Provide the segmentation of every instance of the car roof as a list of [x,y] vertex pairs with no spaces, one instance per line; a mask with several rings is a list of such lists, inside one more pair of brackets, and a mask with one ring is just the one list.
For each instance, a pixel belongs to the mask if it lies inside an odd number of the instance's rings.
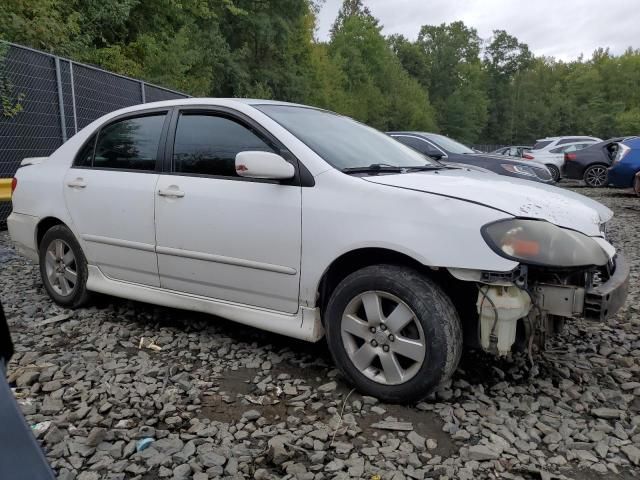
[[311,106],[287,102],[273,100],[246,98],[224,98],[202,97],[191,97],[184,98],[145,103],[127,107],[123,110],[130,112],[152,108],[172,107],[186,105],[201,105],[224,106],[229,106],[235,104],[242,104],[254,106],[259,105],[272,105],[293,106],[309,108],[316,108]]
[[564,139],[568,138],[587,139],[594,139],[598,138],[593,136],[577,135],[567,135],[563,136],[545,137],[543,138],[535,140],[538,142],[543,141],[550,141]]

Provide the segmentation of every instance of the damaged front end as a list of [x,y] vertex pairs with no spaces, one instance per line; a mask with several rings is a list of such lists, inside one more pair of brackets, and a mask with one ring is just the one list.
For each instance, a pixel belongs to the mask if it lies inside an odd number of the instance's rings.
[[530,348],[534,342],[543,348],[547,337],[560,330],[566,319],[584,318],[589,320],[602,321],[614,315],[624,304],[628,291],[629,265],[623,255],[616,254],[612,246],[601,237],[593,238],[578,232],[558,227],[547,222],[525,219],[514,219],[486,225],[483,229],[483,236],[491,248],[500,255],[520,262],[519,266],[509,272],[449,270],[459,280],[473,281],[477,284],[478,341],[483,350],[501,356],[507,355],[514,349]]

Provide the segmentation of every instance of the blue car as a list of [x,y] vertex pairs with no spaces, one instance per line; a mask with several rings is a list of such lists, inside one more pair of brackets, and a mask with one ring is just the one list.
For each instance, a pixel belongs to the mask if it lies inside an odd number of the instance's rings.
[[608,170],[608,184],[615,187],[625,188],[629,188],[633,187],[634,177],[640,170],[640,137],[631,137],[619,143],[619,148],[617,153],[611,166]]

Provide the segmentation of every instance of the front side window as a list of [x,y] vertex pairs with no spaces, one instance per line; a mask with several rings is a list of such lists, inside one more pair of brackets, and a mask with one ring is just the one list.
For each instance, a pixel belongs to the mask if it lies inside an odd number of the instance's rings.
[[475,154],[474,150],[446,136],[438,134],[428,134],[428,138],[445,151],[450,152],[456,154]]
[[196,114],[184,113],[179,116],[175,137],[173,153],[173,171],[178,173],[197,174],[220,176],[237,176],[235,168],[235,158],[238,153],[245,151],[260,151],[278,153],[252,129],[227,117],[203,114]]
[[419,152],[424,154],[428,154],[428,144],[423,140],[417,138],[405,136],[393,136],[395,139]]
[[96,144],[93,166],[97,168],[148,171],[155,171],[159,145],[165,114],[162,114],[131,118],[115,122],[101,129]]

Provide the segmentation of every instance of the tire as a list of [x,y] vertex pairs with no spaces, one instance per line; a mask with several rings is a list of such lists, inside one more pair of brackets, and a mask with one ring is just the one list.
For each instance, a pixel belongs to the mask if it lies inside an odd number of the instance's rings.
[[40,273],[45,288],[50,296],[58,305],[69,308],[77,308],[85,304],[89,296],[86,285],[88,275],[86,259],[79,244],[73,234],[66,226],[56,225],[47,230],[43,237],[39,247]]
[[605,165],[597,164],[588,167],[585,171],[583,178],[586,185],[593,188],[600,188],[606,186],[607,182],[607,168]]
[[[462,331],[459,316],[452,302],[433,281],[410,268],[392,265],[377,265],[364,268],[349,275],[337,286],[328,302],[325,317],[325,327],[329,349],[335,363],[345,376],[361,393],[394,403],[410,403],[422,399],[453,374],[459,362],[462,349]],[[400,351],[411,354],[412,358],[402,355]],[[371,329],[377,323],[374,334]]]
[[547,164],[546,166],[549,170],[552,176],[553,181],[557,183],[558,182],[559,182],[561,178],[561,174],[559,168],[556,166],[552,164]]

